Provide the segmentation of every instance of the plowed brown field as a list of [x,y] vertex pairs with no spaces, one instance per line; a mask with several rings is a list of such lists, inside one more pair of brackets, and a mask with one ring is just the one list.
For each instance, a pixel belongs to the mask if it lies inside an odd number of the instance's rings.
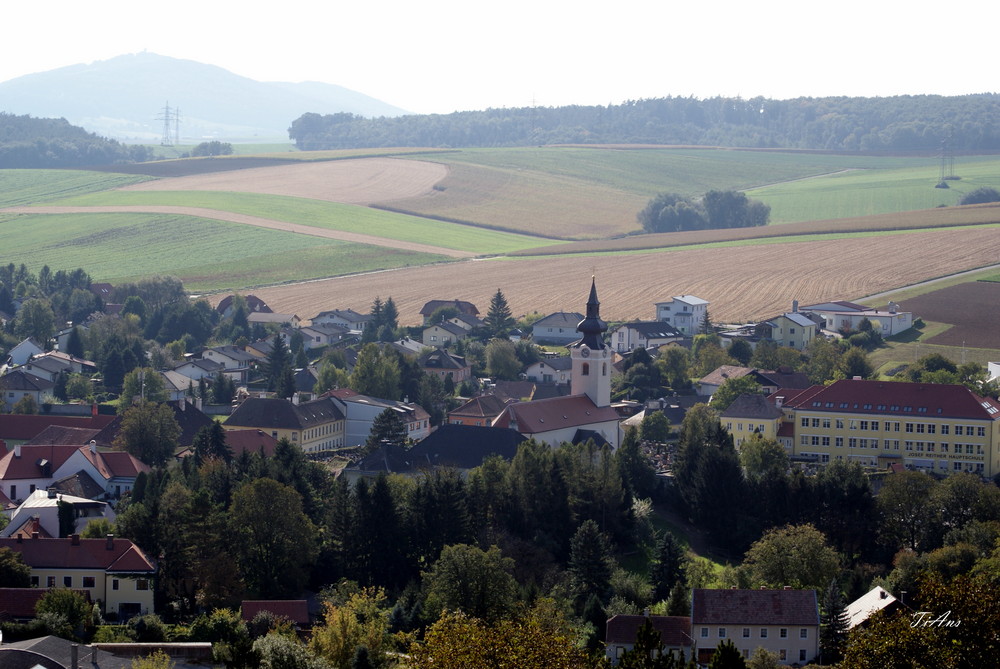
[[131,185],[121,190],[160,191],[222,191],[282,195],[361,205],[414,197],[430,192],[435,184],[447,176],[448,170],[444,165],[432,162],[386,158],[365,159],[288,164],[167,178]]
[[492,295],[501,288],[516,316],[530,311],[583,310],[592,273],[596,275],[603,316],[608,320],[652,319],[655,302],[680,294],[692,294],[710,301],[710,314],[713,321],[757,320],[790,310],[793,298],[804,304],[833,299],[853,299],[972,268],[994,264],[1000,256],[1000,235],[995,228],[973,228],[830,240],[622,255],[556,257],[464,262],[375,273],[253,290],[276,311],[308,318],[325,309],[352,308],[366,313],[375,297],[393,297],[399,309],[401,324],[417,324],[419,310],[429,299],[459,299],[472,301],[485,313]]
[[928,339],[926,343],[951,346],[966,346],[974,348],[1000,348],[1000,311],[997,307],[1000,302],[1000,283],[977,281],[948,287],[907,300],[906,308],[926,320],[952,324],[953,326],[944,332]]

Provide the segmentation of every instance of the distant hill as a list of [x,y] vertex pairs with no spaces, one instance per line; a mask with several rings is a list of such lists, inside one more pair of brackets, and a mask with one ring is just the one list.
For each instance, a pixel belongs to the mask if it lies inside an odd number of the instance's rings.
[[265,83],[236,75],[220,67],[144,52],[24,76],[0,83],[0,112],[41,117],[63,118],[98,135],[129,142],[157,142],[162,138],[164,107],[180,112],[179,134],[182,143],[195,143],[208,139],[231,141],[287,141],[289,125],[306,112],[347,113],[365,117],[398,116],[406,111],[341,86],[313,82],[297,83]]

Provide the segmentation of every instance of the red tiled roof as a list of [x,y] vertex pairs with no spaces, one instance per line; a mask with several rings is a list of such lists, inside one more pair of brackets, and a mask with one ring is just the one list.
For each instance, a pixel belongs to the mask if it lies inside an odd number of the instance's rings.
[[225,434],[226,442],[235,458],[245,452],[258,453],[263,449],[265,456],[272,457],[278,441],[269,434],[257,429],[238,429],[236,430],[227,430]]
[[79,416],[0,414],[0,439],[19,441],[27,441],[34,438],[46,428],[51,425],[100,429],[106,426],[116,418],[112,415]]
[[785,397],[784,406],[813,411],[826,411],[888,415],[906,417],[967,419],[980,420],[1000,420],[1000,403],[990,398],[981,398],[963,385],[855,380],[839,380],[829,386],[815,386],[793,397]]
[[150,473],[150,467],[130,454],[122,451],[99,451],[97,455],[104,463],[104,468],[114,477],[132,478],[137,477],[140,472]]
[[535,401],[512,404],[505,408],[494,422],[493,427],[511,427],[511,417],[516,419],[516,429],[523,434],[528,435],[571,427],[616,420],[620,418],[612,407],[597,407],[588,395],[572,395]]
[[301,625],[310,623],[307,604],[307,600],[245,600],[241,604],[242,617],[244,621],[251,621],[259,612],[268,611],[279,617],[283,617]]
[[[667,647],[686,647],[691,645],[691,622],[688,617],[674,616],[648,616],[654,629],[659,632],[662,644]],[[634,644],[637,638],[637,632],[647,618],[646,616],[617,614],[607,621],[606,643]]]
[[[49,589],[41,588],[0,588],[0,620],[25,619],[33,619],[35,615],[35,607],[39,599],[47,593]],[[82,595],[89,603],[90,595],[88,590],[77,589],[73,591]]]
[[693,593],[691,622],[694,627],[701,624],[710,625],[742,624],[751,625],[819,625],[819,616],[815,590],[793,590],[694,589]]
[[0,547],[7,547],[20,553],[25,563],[33,568],[86,569],[101,569],[106,571],[140,573],[150,573],[156,570],[155,564],[144,552],[129,540],[120,538],[104,539],[79,539],[78,544],[74,545],[72,538],[50,539],[26,539],[19,541],[13,538],[0,538]]
[[60,467],[77,451],[82,447],[78,445],[22,445],[20,449],[21,457],[15,457],[15,450],[12,449],[0,459],[0,479],[8,480],[44,478],[43,473],[38,463],[43,459],[50,463],[49,476]]

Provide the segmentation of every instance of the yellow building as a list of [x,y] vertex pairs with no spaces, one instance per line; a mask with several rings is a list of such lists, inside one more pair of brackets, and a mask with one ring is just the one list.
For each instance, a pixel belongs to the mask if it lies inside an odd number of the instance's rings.
[[763,395],[759,394],[745,394],[737,398],[721,415],[721,422],[733,437],[734,444],[738,450],[741,444],[757,435],[765,439],[778,440],[778,434],[785,414]]
[[110,536],[104,539],[82,539],[77,535],[67,538],[40,538],[36,535],[32,538],[0,538],[0,547],[6,547],[21,554],[23,560],[31,569],[30,578],[33,587],[46,588],[62,587],[88,591],[91,601],[101,601],[104,614],[116,614],[122,619],[154,612],[154,591],[155,563],[137,546],[131,541]]
[[821,464],[836,460],[856,461],[865,466],[882,467],[890,463],[901,463],[909,469],[945,474],[963,471],[991,477],[1000,472],[1000,403],[993,399],[980,397],[962,385],[855,380],[842,380],[827,386],[814,386],[805,390],[779,390],[769,398],[784,415],[777,437],[796,458]]
[[345,447],[346,422],[344,414],[332,400],[326,398],[300,404],[294,404],[288,400],[277,398],[247,398],[222,425],[227,431],[246,429],[260,430],[278,440],[285,438],[297,445],[306,453],[320,453]]

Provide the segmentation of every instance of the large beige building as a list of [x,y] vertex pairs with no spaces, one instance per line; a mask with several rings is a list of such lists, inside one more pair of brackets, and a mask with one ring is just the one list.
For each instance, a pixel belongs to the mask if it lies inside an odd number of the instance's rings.
[[[801,460],[823,464],[837,460],[855,461],[865,466],[880,467],[899,462],[910,469],[939,473],[970,472],[989,478],[1000,472],[1000,402],[979,396],[962,385],[857,380],[842,380],[827,386],[816,386],[803,390],[782,389],[767,398],[781,414],[776,436],[791,455]],[[749,437],[757,426],[765,424],[764,435],[769,437],[775,424],[758,412],[759,418],[741,420],[737,415],[723,417],[723,423],[733,435],[736,444]]]

